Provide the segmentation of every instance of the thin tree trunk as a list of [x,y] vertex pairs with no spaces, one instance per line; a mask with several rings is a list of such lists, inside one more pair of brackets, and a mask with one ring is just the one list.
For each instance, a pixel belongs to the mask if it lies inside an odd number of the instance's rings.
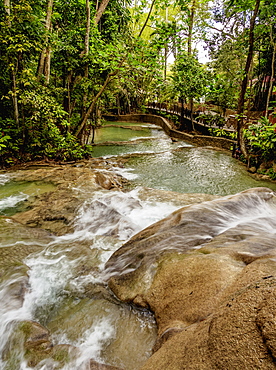
[[196,0],[193,0],[191,8],[191,13],[189,21],[188,32],[188,55],[191,55],[192,53],[192,38],[193,32],[194,18],[195,14]]
[[119,95],[116,96],[117,104],[117,115],[120,115],[121,112],[120,107],[120,100]]
[[271,64],[271,76],[270,80],[269,89],[267,97],[265,113],[265,117],[267,118],[268,117],[268,113],[270,98],[272,94],[274,78],[275,70],[275,60],[276,48],[276,44],[273,40],[273,37],[272,26],[270,32],[271,43],[273,47],[272,61]]
[[[167,79],[167,67],[168,51],[168,43],[165,44],[164,55],[164,81],[168,80]],[[166,12],[165,19],[166,25],[168,22],[168,7],[166,7]]]
[[[191,13],[189,21],[188,36],[188,55],[192,56],[192,41],[193,29],[195,12],[196,0],[193,0],[191,9]],[[193,97],[190,97],[189,101],[189,105],[191,112],[191,120],[192,128],[194,131],[193,118]]]
[[[39,80],[43,74],[46,78],[46,84],[48,80],[49,82],[50,74],[50,63],[51,51],[49,46],[48,45],[42,50],[41,54],[38,69],[37,71],[38,79]],[[51,26],[51,20],[53,8],[53,0],[49,0],[47,6],[47,10],[45,26],[46,32],[46,44],[48,44],[48,40],[49,38],[48,33],[50,32]]]
[[266,106],[265,117],[268,117],[268,113],[270,98],[272,94],[274,78],[275,70],[275,60],[276,48],[276,44],[275,44],[273,49],[273,53],[271,67],[271,74],[269,90],[267,98]]
[[8,16],[10,16],[10,0],[4,0],[4,6],[6,13],[7,11]]
[[48,46],[46,51],[46,55],[44,65],[45,83],[47,85],[49,84],[50,80],[51,62],[51,50],[50,46]]
[[12,85],[13,97],[14,115],[15,120],[18,128],[19,128],[19,110],[18,105],[17,88],[16,75],[16,71],[14,70],[12,70]]
[[[86,0],[86,28],[85,41],[85,45],[84,50],[81,56],[83,55],[88,56],[89,54],[89,45],[90,37],[91,19],[90,0]],[[82,116],[83,118],[86,112],[86,107],[88,98],[87,91],[84,94],[83,98],[82,111]],[[84,74],[84,78],[88,79],[89,73],[89,67],[88,62],[86,62],[85,67]]]
[[97,25],[99,22],[109,2],[109,0],[102,0],[101,4],[100,5],[97,10],[95,17],[95,24]]
[[190,101],[191,116],[191,120],[192,130],[195,131],[194,126],[193,115],[194,111],[193,113],[194,109],[193,98],[191,98]]
[[247,160],[248,154],[246,146],[244,141],[243,134],[244,121],[243,116],[244,111],[245,95],[248,82],[248,77],[251,64],[253,56],[254,44],[254,30],[256,18],[258,13],[260,4],[260,0],[256,0],[253,16],[252,16],[250,21],[249,38],[249,48],[245,67],[244,72],[244,77],[242,81],[239,99],[238,103],[237,116],[238,114],[237,131],[238,136],[237,139],[238,145],[241,149],[242,153]]
[[[17,86],[16,75],[18,67],[18,59],[17,57],[16,68],[13,68],[11,72],[12,82],[12,92],[13,92],[12,96],[14,112],[14,118],[18,128],[19,128],[19,112],[18,103],[17,90]],[[4,0],[4,7],[8,17],[10,17],[11,13],[11,5],[10,0]],[[7,18],[7,21],[8,27],[11,27],[11,22],[9,18]]]
[[185,126],[184,110],[184,99],[182,96],[180,99],[181,106],[180,117],[180,130],[183,131],[184,131],[186,127]]
[[[76,131],[75,136],[79,137],[81,133],[84,129],[86,125],[88,119],[90,115],[93,111],[96,105],[98,99],[100,98],[104,91],[107,86],[113,77],[115,77],[120,72],[120,68],[121,68],[128,54],[127,54],[121,59],[121,60],[118,65],[117,69],[113,72],[109,73],[101,88],[96,95],[90,104],[84,116],[81,120],[79,124],[79,128]],[[148,14],[144,24],[139,33],[138,38],[140,38],[144,30],[152,12],[154,4],[156,0],[153,0]],[[130,49],[128,52],[129,53]]]
[[85,127],[85,126],[90,115],[93,111],[96,105],[97,101],[100,97],[113,76],[114,76],[119,72],[119,68],[118,71],[116,71],[113,73],[108,74],[108,75],[103,85],[99,91],[94,98],[84,116],[82,120],[78,129],[75,134],[78,138],[80,134]]
[[89,43],[90,37],[91,19],[90,2],[89,0],[86,0],[86,26],[85,43],[85,55],[88,55],[89,53]]

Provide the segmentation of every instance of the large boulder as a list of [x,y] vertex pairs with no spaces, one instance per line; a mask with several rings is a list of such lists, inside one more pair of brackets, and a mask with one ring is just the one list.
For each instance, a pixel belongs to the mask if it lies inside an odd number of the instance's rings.
[[276,293],[275,259],[276,255],[276,245],[275,238],[276,220],[275,193],[269,189],[257,188],[209,202],[185,207],[137,234],[111,256],[106,265],[106,273],[109,286],[119,299],[148,308],[154,312],[158,327],[158,338],[154,348],[155,352],[142,368],[143,370],[158,369],[230,369],[247,368],[270,369],[275,368],[276,342],[274,338],[276,310],[274,305]]

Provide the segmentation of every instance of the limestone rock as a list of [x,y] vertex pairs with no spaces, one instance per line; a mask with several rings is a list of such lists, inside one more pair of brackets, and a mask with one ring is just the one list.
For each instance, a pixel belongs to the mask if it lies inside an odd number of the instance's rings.
[[[121,182],[121,177],[110,172],[106,172],[92,171],[90,167],[56,166],[52,168],[39,168],[35,170],[22,170],[13,174],[14,181],[42,181],[57,185],[54,190],[40,195],[25,204],[26,211],[17,214],[12,218],[31,227],[36,227],[43,228],[57,235],[62,235],[69,232],[72,232],[73,228],[72,221],[74,220],[78,208],[86,198],[85,190],[90,192],[94,190],[105,189],[118,188],[122,187]],[[100,162],[96,162],[99,167],[104,165]],[[79,187],[83,190],[78,191]]]
[[124,370],[122,369],[114,366],[102,364],[97,362],[93,360],[90,360],[90,370]]
[[148,308],[154,312],[158,327],[158,337],[153,354],[142,368],[143,370],[222,369],[275,369],[276,342],[275,338],[276,320],[276,269],[275,216],[275,193],[269,189],[258,188],[246,191],[239,194],[200,204],[184,207],[132,237],[129,241],[113,254],[106,265],[109,276],[108,284],[119,299]]

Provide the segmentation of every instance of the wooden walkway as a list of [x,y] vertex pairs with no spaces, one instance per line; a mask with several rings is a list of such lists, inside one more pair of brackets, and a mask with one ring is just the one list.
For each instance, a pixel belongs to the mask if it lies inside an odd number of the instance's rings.
[[[216,123],[216,121],[214,118],[214,123],[212,124],[207,123],[204,117],[205,114],[221,117],[212,111],[199,112],[197,111],[193,113],[193,120],[194,124],[212,128],[222,129],[226,131],[232,132],[236,132],[235,125],[235,119],[232,115],[224,119],[224,124],[221,124],[221,118],[219,123]],[[146,108],[152,109],[158,112],[164,112],[168,114],[172,114],[181,117],[181,108],[177,104],[169,105],[169,106],[165,103],[149,102]],[[191,112],[188,108],[184,108],[183,115],[185,119],[191,120]]]

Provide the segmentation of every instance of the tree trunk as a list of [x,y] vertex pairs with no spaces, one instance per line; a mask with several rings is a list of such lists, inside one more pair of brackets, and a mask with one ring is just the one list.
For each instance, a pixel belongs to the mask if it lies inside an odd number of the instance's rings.
[[117,115],[120,115],[121,112],[120,107],[120,98],[118,93],[116,97],[117,105]]
[[238,135],[237,140],[238,146],[241,149],[242,153],[247,160],[248,154],[246,146],[244,141],[243,134],[244,121],[243,116],[244,111],[245,95],[248,82],[248,76],[253,56],[254,40],[254,30],[256,18],[258,13],[260,4],[260,0],[256,0],[253,16],[252,16],[250,21],[249,38],[249,48],[245,67],[244,72],[244,77],[242,81],[239,99],[238,104],[237,114],[238,118],[237,127],[237,133]]
[[10,15],[10,0],[4,0],[4,6],[5,10],[9,17]]
[[191,55],[192,53],[192,36],[193,32],[194,18],[195,14],[196,0],[193,0],[191,8],[191,13],[189,21],[188,32],[188,55]]
[[[91,0],[86,0],[86,28],[85,41],[85,45],[84,50],[81,56],[84,54],[86,56],[90,55],[89,54],[89,44],[90,36],[91,20],[90,1]],[[82,116],[83,118],[86,112],[86,107],[88,98],[87,91],[84,94],[83,98],[82,109]],[[88,62],[86,62],[85,67],[84,74],[84,78],[88,79],[89,73],[89,67]]]
[[[75,135],[80,138],[81,134],[81,133],[85,128],[87,121],[89,118],[95,107],[98,100],[101,96],[105,90],[109,83],[111,79],[119,73],[122,66],[127,56],[127,53],[121,60],[118,65],[116,70],[113,72],[109,73],[101,88],[92,101],[89,106],[85,114],[81,119],[80,124],[79,122],[79,127],[76,131]],[[138,38],[140,38],[147,24],[153,9],[154,4],[156,0],[153,0],[148,14],[144,24],[139,33]],[[129,49],[128,52],[129,54]]]
[[44,63],[44,70],[45,80],[45,84],[48,85],[50,81],[51,61],[51,50],[50,46],[48,46],[46,51],[46,55]]
[[[167,77],[167,67],[168,51],[168,43],[165,44],[164,53],[164,80],[166,83]],[[168,7],[166,7],[165,19],[166,25],[168,22]]]
[[90,37],[91,19],[90,2],[89,0],[86,0],[86,26],[85,43],[85,55],[88,55],[89,53],[89,41]]
[[[97,101],[100,97],[104,91],[109,82],[110,82],[111,78],[114,74],[109,74],[106,79],[103,85],[99,91],[94,98],[81,121],[80,125],[75,134],[78,138],[80,135],[80,134],[83,130],[84,129],[88,119],[90,115],[93,111],[96,105]],[[117,74],[119,71],[116,73]]]
[[[38,80],[40,80],[41,76],[44,75],[46,79],[46,83],[49,83],[50,75],[50,66],[51,50],[49,45],[47,45],[42,51],[40,57],[37,73]],[[49,35],[48,37],[48,35],[51,29],[51,20],[53,8],[53,0],[48,0],[46,19],[45,25],[46,33],[46,44],[48,44]]]
[[12,100],[13,98],[14,114],[14,118],[17,125],[17,128],[19,128],[19,112],[18,103],[17,90],[16,75],[16,71],[14,70],[12,70],[12,87],[13,95]]
[[[188,36],[188,55],[191,56],[192,54],[192,38],[193,32],[194,18],[195,14],[196,0],[193,0],[191,8],[191,13],[189,21]],[[189,102],[189,107],[191,111],[191,124],[192,130],[194,130],[193,119],[193,97],[190,97]]]
[[271,66],[271,75],[270,80],[269,89],[267,97],[265,113],[265,116],[267,119],[268,115],[268,110],[269,106],[270,98],[272,94],[273,88],[274,79],[275,69],[275,60],[276,48],[276,44],[273,40],[273,34],[272,27],[270,33],[271,43],[273,47],[273,50]]
[[184,100],[181,96],[180,100],[181,104],[181,108],[180,123],[180,130],[183,131],[184,131],[185,127],[184,114]]
[[[16,74],[18,69],[18,65],[19,55],[17,58],[16,66],[13,66],[17,68],[12,68],[11,72],[12,84],[12,95],[14,114],[14,118],[18,129],[19,127],[19,110],[18,106],[17,87]],[[10,0],[4,0],[4,7],[8,17],[10,17],[11,13],[11,7]],[[7,18],[7,21],[8,27],[11,27],[11,22],[9,18]]]
[[193,98],[191,98],[190,101],[191,118],[191,122],[192,130],[195,131],[194,126],[193,115],[194,111],[193,113],[194,109]]
[[95,19],[95,24],[97,25],[99,22],[109,2],[109,0],[102,0],[102,1],[96,12]]

